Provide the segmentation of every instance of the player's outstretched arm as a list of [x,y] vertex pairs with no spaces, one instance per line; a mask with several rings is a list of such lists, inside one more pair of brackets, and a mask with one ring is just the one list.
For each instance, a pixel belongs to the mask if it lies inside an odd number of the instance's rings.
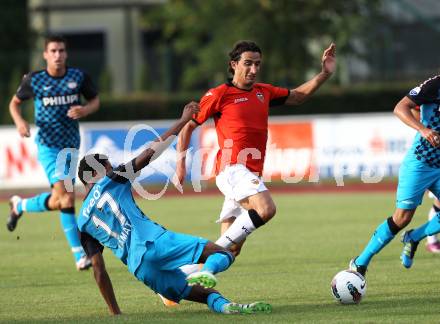
[[333,42],[323,53],[321,61],[322,69],[320,73],[315,76],[310,80],[299,86],[291,90],[288,98],[285,104],[290,105],[297,105],[301,104],[310,98],[313,94],[326,80],[330,78],[336,67],[336,46]]
[[191,136],[194,130],[198,127],[197,123],[193,121],[189,121],[184,127],[179,134],[177,143],[176,148],[177,152],[176,173],[176,178],[174,182],[175,183],[183,184],[186,174],[186,152],[189,146]]
[[11,100],[9,106],[9,108],[10,114],[12,118],[21,137],[30,137],[30,129],[29,125],[27,121],[23,119],[20,105],[21,105],[22,101],[15,95],[14,95]]
[[146,166],[155,159],[172,143],[176,136],[188,122],[192,118],[193,114],[196,114],[199,110],[199,104],[196,102],[191,102],[184,106],[181,118],[155,141],[150,147],[146,149],[137,156],[134,160],[133,166],[136,172],[140,170]]
[[110,313],[113,315],[117,315],[121,314],[121,312],[116,300],[116,299],[110,278],[106,270],[104,260],[101,253],[98,252],[91,257],[92,265],[94,273],[95,280],[100,290],[101,294],[106,302],[109,308]]
[[420,119],[415,116],[413,110],[416,108],[417,104],[407,97],[403,97],[397,104],[394,109],[394,113],[402,122],[416,130],[420,133],[422,137],[426,139],[432,146],[437,147],[440,145],[440,135],[435,131],[424,126],[420,121]]

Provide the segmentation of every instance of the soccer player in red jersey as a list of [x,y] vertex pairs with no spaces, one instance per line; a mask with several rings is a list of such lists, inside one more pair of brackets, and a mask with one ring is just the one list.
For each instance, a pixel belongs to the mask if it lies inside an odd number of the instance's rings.
[[216,162],[216,184],[225,197],[225,199],[219,219],[221,223],[221,235],[216,244],[229,249],[238,256],[245,239],[254,230],[268,222],[276,213],[276,207],[268,190],[261,179],[267,142],[269,107],[277,105],[299,105],[308,99],[334,72],[336,63],[335,52],[335,44],[331,44],[323,53],[321,62],[322,66],[321,72],[308,81],[296,88],[290,89],[277,87],[269,84],[256,83],[262,61],[262,53],[258,45],[250,41],[239,41],[230,53],[229,70],[233,77],[229,82],[209,90],[200,101],[200,111],[184,128],[180,133],[177,148],[179,155],[176,172],[178,181],[183,184],[186,172],[184,153],[188,147],[191,135],[195,128],[203,123],[210,117],[214,118],[219,147]]

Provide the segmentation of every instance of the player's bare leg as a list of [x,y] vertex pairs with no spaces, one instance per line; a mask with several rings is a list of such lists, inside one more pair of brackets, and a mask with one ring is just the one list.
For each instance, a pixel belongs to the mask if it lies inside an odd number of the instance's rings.
[[255,210],[264,222],[266,223],[275,216],[276,212],[276,207],[274,202],[268,190],[264,191],[248,197],[240,201],[242,207],[248,210]]
[[225,230],[216,242],[219,245],[229,249],[234,245],[236,245],[239,252],[244,241],[254,230],[268,222],[276,213],[276,207],[268,190],[266,190],[245,198],[239,202],[244,209],[244,211],[234,220],[232,224],[226,222],[224,226]]
[[52,190],[51,195],[48,201],[48,205],[51,210],[60,210],[64,208],[70,208],[74,206],[74,192],[68,192],[65,187],[64,182],[65,181],[57,181],[53,186]]
[[45,192],[29,198],[22,198],[18,196],[12,196],[9,202],[10,208],[10,214],[7,223],[7,227],[9,231],[14,231],[20,218],[24,212],[44,212],[52,210],[61,210],[61,199],[63,199],[65,205],[69,207],[73,206],[74,199],[73,194],[68,194],[62,185],[62,182],[58,182],[53,185],[51,192]]
[[[365,248],[359,256],[351,260],[350,263],[349,268],[362,274],[365,275],[368,266],[372,258],[382,250],[395,236],[401,229],[408,225],[414,215],[415,209],[406,209],[396,208],[393,216],[388,218],[377,227]],[[408,239],[404,232],[403,244],[415,252],[416,246],[413,241]],[[403,263],[406,257],[402,252],[401,258]]]
[[65,235],[75,259],[77,270],[85,270],[91,267],[91,260],[86,256],[79,240],[79,234],[75,216],[75,210],[74,205],[75,195],[73,191],[71,192],[67,191],[65,185],[64,181],[58,181],[53,185],[52,194],[48,201],[48,205],[50,209],[60,210],[60,221]]

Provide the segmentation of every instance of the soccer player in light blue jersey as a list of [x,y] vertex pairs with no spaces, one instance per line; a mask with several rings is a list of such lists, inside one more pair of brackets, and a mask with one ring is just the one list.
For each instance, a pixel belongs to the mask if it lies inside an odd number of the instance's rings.
[[[99,106],[99,99],[97,91],[89,76],[79,69],[66,66],[67,52],[65,39],[57,35],[47,36],[45,43],[45,49],[43,55],[47,65],[46,69],[25,75],[9,106],[10,112],[19,133],[23,137],[30,137],[29,123],[22,117],[21,106],[23,101],[33,98],[35,110],[35,121],[38,131],[36,138],[38,149],[38,159],[43,167],[51,187],[51,191],[42,193],[31,198],[23,199],[18,196],[13,196],[10,200],[10,213],[7,223],[8,230],[13,231],[24,212],[43,212],[51,210],[60,210],[60,221],[66,237],[74,256],[77,269],[82,270],[87,269],[91,264],[80,244],[75,216],[73,183],[74,179],[68,177],[70,170],[76,170],[77,160],[77,151],[80,145],[80,138],[78,120],[98,110]],[[81,102],[81,94],[88,102],[84,106]],[[69,182],[71,188],[66,188],[65,181]],[[57,157],[62,163],[57,165]],[[59,156],[61,151],[66,156]]]
[[[102,254],[104,247],[110,249],[128,268],[129,272],[157,293],[168,299],[177,303],[183,299],[207,304],[212,311],[225,314],[267,312],[271,312],[271,305],[264,303],[240,304],[232,303],[212,288],[216,285],[217,280],[214,275],[227,269],[234,262],[234,256],[227,250],[205,239],[169,231],[146,216],[135,203],[132,193],[132,183],[141,170],[160,154],[170,144],[181,129],[199,110],[198,103],[192,102],[186,105],[180,119],[155,142],[128,163],[113,169],[106,156],[98,154],[87,155],[79,163],[78,176],[85,186],[87,191],[78,219],[82,246],[92,261],[95,279],[102,295],[108,306],[111,314],[121,314],[116,300],[110,279],[106,270]],[[202,269],[187,276],[184,272],[184,267],[204,262]]]
[[[412,147],[408,151],[400,168],[398,185],[396,197],[396,209],[394,214],[377,227],[369,242],[361,254],[350,261],[350,268],[364,275],[372,257],[391,241],[398,232],[409,224],[417,208],[421,204],[423,196],[427,189],[439,198],[440,192],[440,112],[439,108],[440,102],[440,76],[436,76],[427,80],[410,91],[396,106],[394,110],[395,115],[403,122],[417,131]],[[418,228],[403,233],[402,240],[404,247],[401,256],[402,265],[407,268],[412,267],[414,257],[419,241],[428,236],[440,232],[440,213],[436,213],[433,218]],[[411,112],[420,105],[420,120]]]

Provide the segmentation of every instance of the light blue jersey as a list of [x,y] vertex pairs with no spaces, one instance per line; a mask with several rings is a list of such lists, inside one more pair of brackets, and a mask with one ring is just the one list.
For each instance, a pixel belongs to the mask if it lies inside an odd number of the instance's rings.
[[120,259],[137,278],[156,292],[169,299],[177,302],[187,297],[191,289],[186,280],[186,274],[179,268],[185,265],[198,263],[208,241],[202,238],[184,234],[175,233],[165,229],[145,216],[135,203],[131,190],[131,182],[122,176],[126,166],[121,166],[97,182],[91,189],[83,203],[78,219],[78,224],[81,234],[81,242],[87,254],[91,258],[97,253],[101,253],[104,246],[112,250],[115,255]]
[[53,77],[45,70],[38,71],[27,74],[23,79],[17,91],[16,96],[21,100],[34,99],[35,111],[35,122],[39,129],[36,138],[37,143],[48,147],[62,149],[68,147],[79,148],[80,142],[80,138],[78,121],[67,116],[67,112],[72,106],[81,104],[81,94],[88,100],[95,98],[98,94],[95,86],[88,75],[78,68],[67,67],[64,75],[60,77]]
[[[411,90],[407,96],[418,105],[420,106],[420,116],[422,124],[426,127],[434,130],[440,133],[440,112],[439,108],[440,102],[440,76],[436,76],[427,80],[417,87]],[[420,133],[417,133],[412,146],[408,153],[408,157],[413,157],[429,166],[433,168],[440,168],[440,149],[434,147],[425,139],[421,137]]]
[[130,181],[119,175],[117,171],[123,170],[123,166],[109,173],[95,184],[90,191],[83,203],[78,219],[78,226],[81,232],[86,232],[104,246],[112,250],[115,255],[125,264],[127,265],[130,272],[134,273],[141,263],[143,256],[147,250],[147,242],[153,242],[159,237],[166,232],[166,229],[149,219],[138,207],[135,203],[131,190],[131,185]]
[[[398,184],[396,196],[396,208],[406,210],[415,210],[421,203],[426,190],[431,191],[435,196],[440,197],[440,148],[436,147],[417,133],[412,146],[407,153],[400,167]],[[440,133],[440,76],[436,76],[427,80],[410,91],[406,97],[420,107],[421,114],[420,121],[425,127]],[[366,269],[374,255],[379,253],[395,236],[401,228],[394,220],[394,214],[378,226],[369,242],[360,255],[350,262],[350,268],[365,274]],[[413,258],[417,245],[412,245],[427,236],[438,233],[439,229],[438,215],[427,223],[416,229],[406,232],[402,240],[405,249],[401,255],[402,264],[407,268],[411,267]],[[406,107],[413,107],[413,104]]]
[[[399,182],[397,190],[396,204],[397,208],[406,209],[414,209],[421,204],[425,191],[429,190],[437,196],[440,195],[440,149],[432,145],[417,132],[412,146],[409,150],[401,166],[399,173]],[[413,89],[408,93],[407,97],[420,106],[421,116],[420,118],[423,125],[440,133],[440,112],[439,108],[440,102],[440,76],[436,76],[427,80],[417,87]]]

